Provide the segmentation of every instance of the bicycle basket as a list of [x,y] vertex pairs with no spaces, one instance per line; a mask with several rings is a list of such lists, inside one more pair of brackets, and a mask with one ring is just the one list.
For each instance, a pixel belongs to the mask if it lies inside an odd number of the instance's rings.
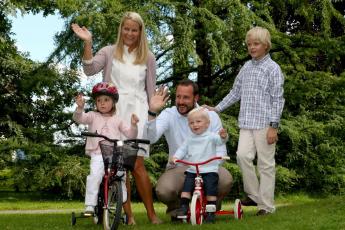
[[136,161],[138,150],[138,146],[134,145],[135,144],[131,145],[127,144],[123,146],[124,154],[123,152],[124,160],[124,167],[132,171],[134,168],[135,163]]
[[100,141],[99,143],[101,151],[104,164],[105,167],[107,168],[112,164],[113,160],[113,155],[114,143],[110,142],[106,140],[102,140],[104,141]]
[[[123,147],[123,154],[124,162],[123,166],[127,169],[131,170],[131,172],[134,168],[138,150],[138,146],[126,144]],[[113,160],[117,160],[117,156],[116,155],[114,159],[113,156],[114,143],[104,140],[99,142],[105,167],[109,167],[109,165],[113,163]],[[115,155],[116,153],[117,155],[119,151],[119,147],[116,147]]]

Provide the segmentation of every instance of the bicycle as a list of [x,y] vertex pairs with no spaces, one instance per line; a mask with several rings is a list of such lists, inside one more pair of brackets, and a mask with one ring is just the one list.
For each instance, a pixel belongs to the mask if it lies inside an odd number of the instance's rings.
[[[196,175],[194,185],[194,190],[191,201],[190,208],[188,212],[187,217],[183,217],[183,222],[189,222],[193,225],[201,225],[205,217],[206,219],[207,209],[208,211],[207,201],[203,186],[203,180],[199,171],[199,166],[206,164],[214,160],[226,160],[230,159],[227,155],[222,157],[214,157],[202,162],[197,162],[197,163],[185,161],[179,159],[174,162],[181,163],[187,165],[196,167]],[[233,210],[228,211],[224,210],[215,210],[215,215],[233,215],[235,219],[243,219],[243,212],[241,204],[240,199],[236,199],[234,205]]]
[[104,138],[99,143],[101,149],[104,165],[104,175],[99,189],[96,208],[93,215],[87,215],[83,212],[79,217],[72,211],[72,226],[76,224],[76,219],[79,218],[92,217],[95,224],[103,224],[104,230],[116,230],[121,222],[121,217],[123,198],[121,182],[127,170],[133,170],[137,155],[138,150],[141,149],[146,151],[137,144],[150,144],[149,140],[141,139],[130,139],[122,141],[115,139],[111,139],[103,135],[96,133],[86,132],[82,132],[81,136]]

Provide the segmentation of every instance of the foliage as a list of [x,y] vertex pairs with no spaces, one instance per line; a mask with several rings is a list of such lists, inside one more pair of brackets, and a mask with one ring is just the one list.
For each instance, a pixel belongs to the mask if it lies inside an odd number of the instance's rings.
[[[78,87],[77,73],[83,48],[81,42],[75,37],[70,29],[70,22],[76,22],[87,27],[93,32],[93,45],[94,51],[115,41],[118,24],[124,11],[137,11],[142,15],[145,22],[151,49],[156,56],[158,67],[158,83],[174,86],[179,79],[189,77],[199,84],[202,96],[200,102],[215,105],[228,93],[239,70],[245,61],[249,60],[244,42],[245,33],[251,27],[257,25],[268,28],[272,36],[271,56],[281,67],[285,75],[285,83],[284,87],[286,102],[281,123],[276,159],[277,165],[277,191],[282,193],[297,189],[301,189],[311,192],[334,193],[343,194],[345,186],[344,157],[345,77],[345,36],[345,4],[341,1],[318,0],[313,1],[203,0],[176,1],[156,0],[133,1],[107,0],[103,1],[83,0],[76,1],[66,0],[52,1],[4,1],[0,3],[0,102],[2,106],[0,113],[0,165],[1,169],[12,167],[11,154],[18,149],[25,149],[31,160],[44,159],[48,162],[44,164],[35,161],[38,167],[33,180],[42,177],[46,172],[50,179],[47,187],[38,179],[34,186],[50,189],[70,184],[74,188],[79,186],[82,194],[82,179],[85,165],[76,163],[84,160],[67,155],[73,150],[68,146],[56,145],[54,136],[58,131],[63,135],[69,135],[71,130],[70,114],[64,110],[71,105],[73,95]],[[65,20],[65,30],[56,35],[57,47],[46,63],[35,63],[17,51],[10,37],[11,22],[7,19],[7,15],[12,14],[18,8],[23,14],[30,12],[36,13],[41,12],[47,15],[59,12]],[[241,179],[235,160],[238,136],[237,119],[239,105],[236,104],[220,115],[230,134],[227,150],[232,159],[226,166],[234,176],[236,192],[241,193]],[[162,140],[152,147],[151,156],[146,163],[153,184],[164,169],[167,158],[166,143]],[[70,69],[58,70],[55,65],[66,58],[70,61]],[[73,183],[69,182],[73,174],[65,172],[65,168],[73,167],[79,174]]]

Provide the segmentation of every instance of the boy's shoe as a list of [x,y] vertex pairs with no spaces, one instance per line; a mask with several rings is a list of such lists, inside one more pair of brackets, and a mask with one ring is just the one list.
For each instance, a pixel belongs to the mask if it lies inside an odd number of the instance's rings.
[[256,216],[263,216],[271,214],[271,213],[263,209],[259,210],[256,214]]
[[92,216],[94,213],[94,206],[93,206],[87,205],[89,206],[86,206],[84,213],[85,216]]
[[178,209],[176,211],[176,217],[179,218],[187,218],[188,210],[188,206],[183,205]]
[[251,199],[251,198],[247,196],[245,199],[241,199],[241,205],[246,206],[257,206],[257,203]]
[[215,223],[215,213],[213,212],[207,212],[207,217],[206,215],[205,223]]

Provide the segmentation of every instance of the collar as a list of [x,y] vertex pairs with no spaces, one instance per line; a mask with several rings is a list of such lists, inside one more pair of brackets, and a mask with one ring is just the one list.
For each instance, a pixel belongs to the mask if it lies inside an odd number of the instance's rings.
[[252,57],[251,61],[253,65],[257,65],[261,64],[270,58],[270,54],[266,54],[264,57],[258,60],[256,60],[253,58]]

